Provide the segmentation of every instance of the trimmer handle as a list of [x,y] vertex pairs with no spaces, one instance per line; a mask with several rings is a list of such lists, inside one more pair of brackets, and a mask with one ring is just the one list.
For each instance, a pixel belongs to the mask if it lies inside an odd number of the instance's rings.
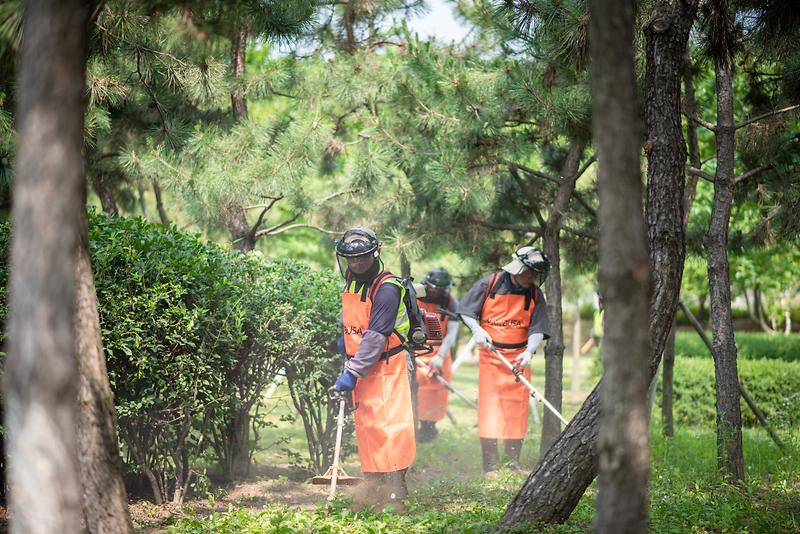
[[337,403],[341,401],[345,401],[345,404],[348,411],[353,411],[354,407],[352,397],[352,391],[336,391],[335,386],[331,386],[327,391],[329,401]]

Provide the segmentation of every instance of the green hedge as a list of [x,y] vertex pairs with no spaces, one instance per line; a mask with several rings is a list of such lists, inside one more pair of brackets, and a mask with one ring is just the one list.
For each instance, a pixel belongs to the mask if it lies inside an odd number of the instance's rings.
[[[255,253],[243,255],[171,227],[152,224],[138,218],[115,218],[89,211],[89,236],[103,341],[109,377],[115,398],[121,447],[128,472],[142,474],[156,500],[179,499],[203,471],[208,460],[217,461],[226,479],[244,475],[249,466],[252,429],[258,429],[257,405],[263,391],[279,370],[293,370],[290,382],[293,397],[304,400],[298,407],[309,437],[309,462],[315,465],[327,459],[334,420],[324,391],[338,375],[340,359],[335,350],[339,312],[339,279],[333,275],[320,274],[289,259],[266,259]],[[9,227],[0,224],[0,259],[7,260]],[[5,288],[8,263],[2,260],[0,287]],[[1,298],[0,321],[6,317],[5,298]]]
[[[791,334],[787,336],[780,334],[773,335],[760,332],[735,332],[735,339],[739,359],[755,360],[760,359],[770,359],[800,362],[800,334]],[[699,335],[693,330],[677,331],[676,340],[676,354],[686,356],[708,358],[710,353]],[[711,332],[706,332],[711,340]]]
[[[740,380],[749,392],[757,405],[765,414],[771,425],[780,428],[796,428],[800,423],[800,362],[792,362],[757,360],[739,360],[738,367]],[[675,362],[673,392],[673,415],[677,425],[715,426],[715,377],[713,361],[709,356],[704,359],[678,356]],[[759,423],[745,402],[740,400],[744,426],[755,426]],[[658,400],[660,404],[661,396],[659,392]]]

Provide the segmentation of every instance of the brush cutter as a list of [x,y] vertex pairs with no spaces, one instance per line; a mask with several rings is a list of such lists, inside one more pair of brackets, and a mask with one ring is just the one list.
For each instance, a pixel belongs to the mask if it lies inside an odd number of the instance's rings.
[[339,407],[337,421],[337,428],[333,462],[332,464],[323,475],[319,475],[312,478],[312,484],[319,485],[323,485],[330,484],[330,489],[328,497],[329,501],[335,499],[337,484],[346,485],[354,485],[364,480],[360,477],[350,476],[339,466],[339,460],[344,422],[345,408],[347,402],[347,398],[350,392],[338,392],[332,387],[329,391],[329,397],[331,401],[339,400]]
[[568,422],[536,389],[523,375],[523,372],[517,367],[506,360],[494,346],[490,345],[489,348],[497,357],[515,376],[518,382],[522,382],[529,391],[533,398],[541,402],[567,426]]
[[417,360],[417,364],[421,366],[423,370],[427,371],[429,376],[433,377],[447,389],[468,404],[471,408],[478,409],[477,405],[455,389],[451,384],[444,379],[439,372],[420,360]]

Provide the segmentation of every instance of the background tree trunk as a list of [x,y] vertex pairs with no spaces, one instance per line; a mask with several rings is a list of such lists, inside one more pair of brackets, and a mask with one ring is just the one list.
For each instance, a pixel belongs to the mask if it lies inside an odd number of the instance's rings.
[[243,81],[245,70],[245,63],[248,34],[248,29],[247,25],[241,24],[235,33],[233,41],[231,64],[231,73],[233,77],[239,84],[234,89],[231,95],[232,109],[235,121],[240,122],[248,118],[247,101],[244,92],[244,85]]
[[[727,253],[729,220],[733,198],[734,180],[734,135],[733,112],[732,58],[722,53],[715,60],[717,103],[716,146],[717,170],[714,182],[714,202],[709,228],[703,243],[708,255],[708,269],[713,337],[713,353],[715,362],[717,419],[717,458],[719,468],[723,470],[735,481],[744,480],[744,463],[742,445],[741,414],[739,400],[739,385],[732,317],[728,258]],[[717,1],[721,13],[727,13],[724,1]]]
[[634,0],[591,0],[590,5],[591,81],[593,108],[593,138],[598,150],[599,237],[599,281],[606,312],[603,345],[603,378],[600,386],[601,414],[599,437],[599,479],[594,532],[633,533],[646,532],[647,526],[649,464],[648,433],[649,410],[647,401],[649,348],[648,310],[649,294],[649,266],[642,198],[639,150],[643,128],[639,121],[634,64],[633,40]]
[[105,532],[124,533],[132,531],[132,525],[128,511],[127,496],[122,477],[122,463],[119,454],[113,395],[109,383],[101,337],[98,311],[88,241],[88,225],[85,210],[81,208],[76,265],[76,285],[75,332],[79,374],[77,433],[83,514],[88,532]]
[[580,352],[582,340],[581,317],[580,315],[581,303],[580,297],[576,301],[576,315],[573,330],[573,366],[571,384],[571,392],[576,395],[580,390],[581,381],[580,356],[581,356]]
[[662,416],[662,426],[664,436],[670,437],[674,435],[673,418],[673,374],[675,358],[675,334],[676,324],[674,320],[664,349],[662,373],[662,404],[661,408]]
[[169,219],[163,204],[162,195],[160,184],[157,178],[152,178],[152,186],[154,193],[156,201],[156,206],[159,216],[161,224],[165,225],[165,226],[170,224]]
[[114,217],[119,216],[119,210],[113,189],[105,182],[104,177],[100,176],[93,182],[95,191],[96,191],[101,202],[101,207],[104,212]]
[[[573,141],[561,170],[559,190],[550,211],[543,235],[543,248],[551,263],[551,269],[545,283],[548,317],[551,328],[550,335],[545,347],[545,398],[560,412],[562,408],[563,380],[563,358],[564,352],[562,295],[560,261],[560,234],[564,213],[568,210],[569,203],[577,178],[578,169],[585,145],[583,141]],[[540,456],[544,454],[557,438],[561,431],[561,424],[557,417],[546,409],[543,418],[542,433],[540,445]]]
[[24,5],[22,53],[17,88],[17,116],[18,133],[13,211],[14,229],[11,257],[8,354],[5,363],[5,422],[11,508],[10,528],[13,533],[81,532],[80,484],[76,450],[76,398],[78,377],[73,324],[75,301],[75,263],[79,218],[85,186],[83,140],[88,5],[80,0],[28,0]]
[[[682,71],[684,92],[684,105],[686,114],[693,117],[697,116],[697,108],[695,96],[695,90],[693,82],[695,69],[690,56],[687,52],[684,58]],[[702,165],[697,130],[697,124],[691,120],[687,120],[687,142],[689,149],[689,159],[691,166],[700,169]],[[687,174],[684,198],[684,217],[683,222],[684,226],[687,224],[691,206],[694,199],[698,177],[693,174]]]
[[[685,154],[680,119],[680,67],[697,7],[695,1],[674,3],[667,0],[661,0],[654,8],[645,31],[647,42],[647,70],[645,84],[647,127],[648,138],[656,129],[667,141],[680,140],[680,147],[655,152],[661,156],[654,159],[652,150],[648,169],[647,212],[653,292],[650,304],[650,372],[655,374],[674,314],[680,289],[685,253],[682,220]],[[501,520],[503,526],[534,522],[555,523],[566,521],[595,475],[597,467],[598,393],[596,387],[574,418],[541,460],[510,504]],[[670,130],[669,136],[664,137],[666,128]]]

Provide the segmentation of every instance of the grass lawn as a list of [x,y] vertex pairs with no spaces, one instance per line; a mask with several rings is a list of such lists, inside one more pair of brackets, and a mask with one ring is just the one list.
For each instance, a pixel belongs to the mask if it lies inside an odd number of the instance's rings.
[[[462,401],[451,396],[450,410],[457,424],[446,419],[439,424],[440,436],[432,443],[418,445],[417,457],[407,476],[411,493],[406,513],[397,515],[381,512],[352,512],[347,491],[330,507],[325,509],[325,488],[308,485],[304,480],[309,474],[291,467],[293,457],[283,449],[306,454],[301,422],[291,420],[292,408],[286,390],[279,390],[264,407],[276,426],[261,432],[256,460],[261,476],[212,499],[197,500],[160,522],[138,522],[144,530],[183,533],[208,532],[297,533],[487,532],[495,527],[505,508],[525,479],[504,470],[501,478],[489,481],[482,477],[476,413]],[[781,454],[761,429],[745,429],[746,486],[740,488],[720,482],[715,470],[714,428],[677,428],[675,437],[665,438],[660,435],[661,423],[656,408],[651,430],[651,531],[683,533],[751,532],[778,533],[800,532],[800,432],[781,436],[792,445],[789,454]],[[567,523],[535,529],[539,532],[586,532],[591,530],[596,490],[593,483]],[[458,369],[453,385],[469,398],[477,398],[477,367],[466,363]],[[540,428],[532,418],[522,457],[525,466],[533,467],[537,459]],[[581,396],[565,395],[564,415],[568,419],[576,412],[591,383],[587,375]],[[534,359],[533,384],[543,390],[544,365],[541,356]],[[343,465],[351,474],[359,471],[355,453]],[[565,358],[565,377],[570,377],[571,358]],[[530,532],[535,528],[529,525],[515,531]]]

